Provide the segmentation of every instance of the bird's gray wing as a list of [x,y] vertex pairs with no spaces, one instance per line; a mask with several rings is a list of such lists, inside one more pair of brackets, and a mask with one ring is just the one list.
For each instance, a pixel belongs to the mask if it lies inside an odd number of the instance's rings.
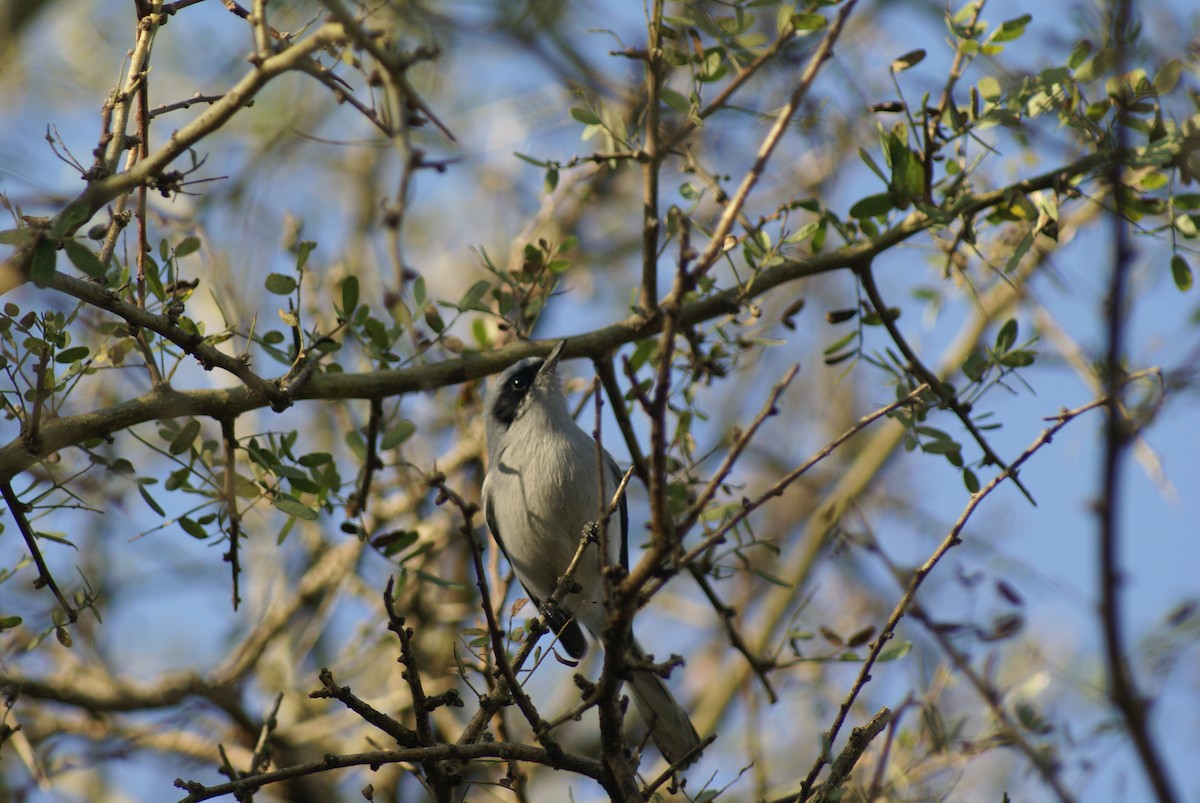
[[[568,620],[562,610],[556,606],[544,606],[539,598],[522,582],[522,586],[545,620],[547,625],[558,637],[569,655],[577,660],[581,658],[587,653],[587,641],[575,619]],[[513,565],[497,524],[487,478],[485,477],[482,493],[485,517],[489,529],[509,564]]]

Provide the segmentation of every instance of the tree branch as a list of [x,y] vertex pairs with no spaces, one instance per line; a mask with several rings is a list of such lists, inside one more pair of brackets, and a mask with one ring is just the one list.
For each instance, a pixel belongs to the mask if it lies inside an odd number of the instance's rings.
[[[267,381],[257,377],[258,384],[248,388],[178,391],[160,388],[138,398],[94,412],[57,418],[42,425],[38,450],[16,441],[0,447],[0,480],[9,479],[47,455],[92,438],[102,437],[145,421],[182,415],[202,415],[218,418],[261,408],[271,402]],[[354,374],[317,374],[287,398],[291,400],[320,399],[379,398],[460,383],[496,373],[525,356],[548,354],[553,344],[520,342],[492,351],[419,367]],[[788,260],[761,272],[753,283],[753,294],[734,286],[680,306],[678,316],[680,326],[697,323],[736,311],[743,302],[793,280],[866,264],[879,254],[941,222],[916,210],[876,238],[850,244],[832,252]],[[1013,192],[1032,192],[1061,185],[1130,156],[1125,150],[1091,154],[1067,165],[993,191],[965,197],[954,204],[948,215],[970,215],[1009,201]],[[617,323],[570,339],[564,357],[600,357],[622,346],[661,331],[662,321],[635,315]],[[95,305],[116,311],[106,290],[58,272],[52,286]],[[218,353],[223,361],[232,359],[213,348],[191,343],[197,354],[223,368],[227,367],[206,349]],[[165,322],[152,314],[143,325],[137,317],[130,320],[155,330]],[[124,305],[118,315],[132,314],[132,305]]]

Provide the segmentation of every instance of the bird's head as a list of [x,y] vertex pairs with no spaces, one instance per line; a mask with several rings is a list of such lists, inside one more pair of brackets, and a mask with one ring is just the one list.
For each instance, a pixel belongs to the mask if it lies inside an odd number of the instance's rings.
[[490,443],[497,435],[506,431],[536,406],[542,408],[549,416],[567,410],[557,370],[558,363],[567,341],[563,340],[554,347],[547,357],[530,357],[520,360],[501,373],[488,392],[485,403],[486,427]]

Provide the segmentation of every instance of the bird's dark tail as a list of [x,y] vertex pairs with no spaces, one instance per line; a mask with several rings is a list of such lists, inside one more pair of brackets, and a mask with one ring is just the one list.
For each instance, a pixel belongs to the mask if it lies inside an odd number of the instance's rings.
[[[651,730],[652,737],[666,760],[673,765],[681,762],[690,763],[695,759],[695,755],[686,758],[700,743],[700,739],[687,713],[674,698],[663,679],[649,670],[633,670],[629,682],[635,703]],[[644,660],[645,652],[635,641],[633,646],[634,658]]]

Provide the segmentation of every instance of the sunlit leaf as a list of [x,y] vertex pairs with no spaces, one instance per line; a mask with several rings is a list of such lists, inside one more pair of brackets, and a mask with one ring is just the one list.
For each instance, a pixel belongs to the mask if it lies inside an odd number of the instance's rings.
[[296,499],[285,494],[279,494],[271,501],[278,510],[296,518],[308,521],[316,521],[319,517],[318,512],[312,508]]

